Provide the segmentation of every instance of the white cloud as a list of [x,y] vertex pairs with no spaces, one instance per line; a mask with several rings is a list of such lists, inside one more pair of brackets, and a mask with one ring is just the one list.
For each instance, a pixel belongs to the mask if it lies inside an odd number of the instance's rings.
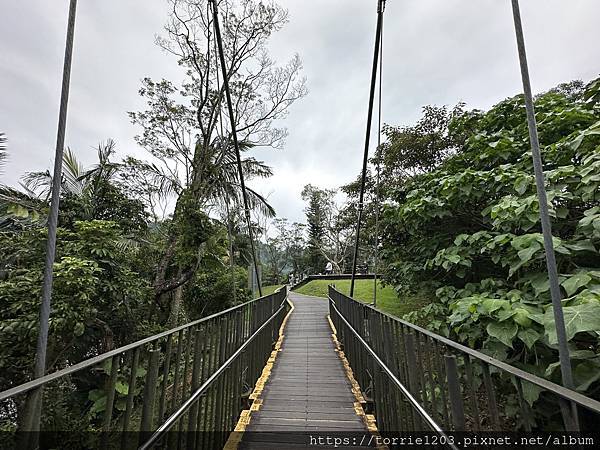
[[[307,182],[332,188],[353,179],[361,167],[376,8],[376,0],[280,0],[290,10],[290,23],[271,40],[273,56],[282,63],[297,51],[303,58],[310,94],[295,105],[283,124],[290,130],[284,151],[256,150],[256,156],[274,166],[275,176],[266,182],[253,181],[249,184],[269,195],[280,215],[302,221],[301,189]],[[484,108],[521,90],[509,1],[491,0],[389,0],[385,14],[384,99],[384,122],[398,124],[416,120],[423,104],[453,104],[463,99],[472,107]],[[143,106],[137,92],[142,76],[180,80],[182,75],[174,60],[154,46],[154,34],[159,33],[166,16],[166,2],[161,0],[79,1],[67,143],[81,154],[85,162],[93,161],[92,145],[109,137],[117,139],[121,153],[143,153],[132,140],[137,130],[129,124],[126,112]],[[63,52],[67,2],[28,1],[24,2],[1,2],[0,9],[3,25],[0,29],[0,129],[9,136],[10,159],[2,180],[14,185],[25,170],[49,168],[54,146]],[[574,78],[589,79],[600,73],[600,29],[597,25],[600,3],[596,0],[522,0],[521,5],[534,90],[540,91]]]

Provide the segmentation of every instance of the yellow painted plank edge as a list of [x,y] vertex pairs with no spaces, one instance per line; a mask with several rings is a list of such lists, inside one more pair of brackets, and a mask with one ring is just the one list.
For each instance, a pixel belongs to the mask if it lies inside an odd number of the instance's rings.
[[[335,350],[342,362],[347,377],[352,387],[351,389],[356,399],[354,406],[355,413],[362,419],[369,432],[376,436],[379,436],[379,432],[376,423],[375,415],[365,413],[364,406],[366,403],[360,387],[354,376],[353,372],[345,355],[341,348],[341,344],[337,337],[337,331],[329,315],[327,317],[332,333],[332,338],[335,345]],[[376,448],[382,449],[387,449],[387,446],[380,446]]]
[[242,411],[239,419],[234,429],[222,450],[237,450],[246,429],[250,422],[252,412],[259,410],[262,405],[263,401],[261,397],[262,392],[270,376],[274,363],[278,354],[281,350],[281,346],[284,338],[284,330],[288,320],[294,310],[294,306],[289,297],[287,300],[291,307],[290,311],[286,315],[279,329],[279,337],[271,354],[256,384],[254,389],[249,398],[253,401],[249,409]]

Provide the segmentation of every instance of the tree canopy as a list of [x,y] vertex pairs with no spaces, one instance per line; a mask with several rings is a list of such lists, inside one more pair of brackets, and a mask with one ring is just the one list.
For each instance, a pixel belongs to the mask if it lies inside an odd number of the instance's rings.
[[[388,194],[383,213],[383,255],[387,281],[402,290],[426,283],[435,291],[435,301],[407,318],[539,375],[558,381],[556,337],[545,262],[523,96],[519,95],[500,102],[488,111],[466,111],[461,104],[449,114],[442,108],[426,108],[418,126],[387,130],[388,140],[381,150],[384,172],[405,168],[408,174],[385,186]],[[562,294],[577,390],[587,391],[600,377],[598,352],[600,324],[600,108],[598,101],[600,79],[585,85],[579,82],[562,85],[536,97],[535,104]],[[440,116],[431,117],[431,111],[441,112]]]

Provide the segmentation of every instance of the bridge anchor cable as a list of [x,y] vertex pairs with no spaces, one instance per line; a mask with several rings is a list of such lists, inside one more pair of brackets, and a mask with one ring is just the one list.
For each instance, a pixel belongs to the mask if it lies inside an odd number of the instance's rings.
[[358,208],[357,225],[355,237],[355,243],[353,255],[351,283],[350,288],[350,296],[353,297],[359,247],[361,223],[362,219],[364,194],[366,182],[366,174],[368,162],[369,148],[375,90],[377,77],[379,56],[380,56],[382,32],[383,16],[385,8],[385,0],[378,0],[377,13],[377,20],[373,60],[371,78],[369,102],[368,108],[366,132],[363,159],[361,178],[361,185],[359,197]]
[[225,92],[231,128],[231,134],[235,149],[237,166],[244,206],[245,217],[247,224],[251,248],[253,263],[259,294],[262,298],[262,290],[259,273],[258,261],[253,237],[249,203],[244,178],[243,169],[241,160],[240,151],[235,122],[235,117],[229,84],[229,76],[227,72],[226,64],[224,55],[222,38],[220,29],[218,13],[218,8],[215,0],[208,0],[212,6],[213,22],[216,40],[218,48],[218,54],[223,77],[223,84]]

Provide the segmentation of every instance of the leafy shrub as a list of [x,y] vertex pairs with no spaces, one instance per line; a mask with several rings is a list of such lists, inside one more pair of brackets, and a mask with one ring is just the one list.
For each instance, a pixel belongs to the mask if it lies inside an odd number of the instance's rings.
[[[517,96],[503,101],[486,112],[475,111],[459,114],[448,124],[448,135],[465,136],[463,143],[453,141],[453,151],[436,167],[403,180],[395,186],[384,211],[383,221],[385,232],[383,254],[388,267],[387,280],[398,286],[432,280],[438,284],[435,303],[406,316],[408,320],[425,323],[433,330],[536,374],[560,382],[555,328],[545,264],[545,260],[523,97]],[[563,306],[577,390],[594,394],[600,384],[600,253],[600,78],[583,87],[576,83],[560,86],[536,98],[536,110],[557,260],[563,297]]]

